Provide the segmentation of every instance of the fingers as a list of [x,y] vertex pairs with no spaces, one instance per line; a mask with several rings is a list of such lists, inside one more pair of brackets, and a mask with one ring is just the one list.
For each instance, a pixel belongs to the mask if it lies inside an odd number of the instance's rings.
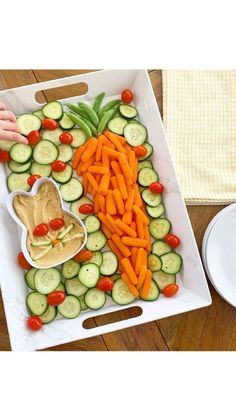
[[17,132],[11,131],[5,131],[0,129],[0,140],[9,141],[18,142],[24,144],[28,144],[28,142],[26,138]]
[[0,102],[0,110],[6,110],[6,105],[2,102]]
[[1,121],[0,119],[0,129],[8,131],[14,131],[20,133],[20,129],[18,127],[16,123],[8,121]]
[[0,120],[8,120],[14,122],[16,122],[16,118],[13,112],[4,110],[1,110],[1,101],[0,103]]

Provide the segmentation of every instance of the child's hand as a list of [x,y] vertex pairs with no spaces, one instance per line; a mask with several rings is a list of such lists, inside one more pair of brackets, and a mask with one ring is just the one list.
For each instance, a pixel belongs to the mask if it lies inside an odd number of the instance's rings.
[[19,128],[17,127],[15,115],[10,111],[7,110],[5,104],[2,102],[0,102],[0,140],[9,141],[19,142],[22,143],[27,144],[28,142],[26,138],[20,134]]

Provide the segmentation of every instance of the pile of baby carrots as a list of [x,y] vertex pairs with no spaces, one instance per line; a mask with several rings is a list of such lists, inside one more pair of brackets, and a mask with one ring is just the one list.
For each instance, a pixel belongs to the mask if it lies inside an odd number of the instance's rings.
[[128,288],[137,299],[138,296],[145,298],[148,294],[151,282],[151,272],[147,267],[147,255],[151,250],[151,244],[149,230],[149,219],[146,214],[145,205],[140,195],[137,179],[138,173],[138,162],[135,153],[127,143],[124,137],[120,136],[106,130],[105,133],[97,138],[91,138],[83,145],[79,147],[76,151],[73,159],[72,166],[82,178],[85,197],[88,193],[93,194],[94,210],[101,222],[103,233],[107,236],[109,246],[116,255],[119,261],[119,268],[123,280],[126,284]]

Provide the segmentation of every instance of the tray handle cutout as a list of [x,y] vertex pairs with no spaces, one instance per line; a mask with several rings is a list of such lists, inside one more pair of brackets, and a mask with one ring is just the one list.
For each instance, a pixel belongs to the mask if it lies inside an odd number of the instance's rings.
[[[95,316],[92,317],[92,316],[84,320],[82,324],[82,327],[87,330],[109,326],[113,327],[112,325],[115,323],[121,323],[126,321],[126,322],[133,318],[135,318],[141,316],[143,312],[142,308],[138,306],[135,306],[127,308]],[[106,331],[108,332],[109,330]]]
[[34,97],[35,97],[35,101],[39,104],[44,104],[45,102],[45,95],[47,101],[61,100],[69,97],[73,97],[84,96],[88,91],[88,84],[84,82],[79,82],[81,83],[75,83],[62,86],[59,86],[51,88],[45,88],[47,89],[36,91]]

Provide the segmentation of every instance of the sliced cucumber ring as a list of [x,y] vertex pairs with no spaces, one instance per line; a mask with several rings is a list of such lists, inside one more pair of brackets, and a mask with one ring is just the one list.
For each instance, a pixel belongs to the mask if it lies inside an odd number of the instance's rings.
[[33,158],[37,163],[45,165],[50,164],[57,159],[59,153],[58,149],[51,141],[45,140],[41,140],[35,147],[33,153]]
[[94,215],[88,215],[86,219],[85,220],[84,224],[87,231],[87,233],[93,233],[99,230],[101,224],[99,219]]
[[26,172],[30,169],[31,165],[31,161],[28,162],[23,164],[18,163],[13,160],[10,160],[8,163],[8,167],[12,172],[17,173],[22,173]]
[[168,244],[161,240],[156,240],[152,245],[152,253],[153,253],[159,256],[163,255],[163,254],[171,252],[172,249],[171,248]]
[[57,146],[61,144],[60,139],[59,141],[59,137],[63,132],[64,131],[60,128],[56,128],[55,130],[45,130],[43,131],[41,136],[43,140],[47,140],[52,142],[53,143]]
[[78,277],[71,279],[67,279],[65,282],[65,286],[67,294],[73,295],[77,297],[79,297],[83,295],[87,292],[88,288],[83,285],[78,278]]
[[41,176],[42,177],[50,177],[52,171],[51,166],[52,165],[46,165],[40,164],[36,162],[33,162],[30,169],[31,174],[34,175],[36,174]]
[[118,117],[113,118],[108,124],[108,129],[114,133],[119,134],[117,135],[122,135],[124,131],[125,126],[128,124],[127,120],[123,118],[118,116]]
[[145,141],[147,137],[147,131],[145,127],[141,124],[139,123],[135,123],[137,124],[129,124],[125,126],[124,131],[124,135],[129,145],[133,146],[137,146],[142,145]]
[[49,324],[51,322],[56,318],[57,314],[57,308],[54,306],[48,306],[44,314],[43,314],[39,316],[43,324]]
[[27,113],[23,114],[22,114],[17,117],[17,125],[19,128],[22,135],[26,136],[32,131],[36,130],[36,131],[40,130],[41,126],[41,121],[39,117],[33,114]]
[[60,144],[58,147],[59,152],[58,159],[59,160],[67,163],[68,162],[73,159],[73,151],[71,146],[66,144]]
[[147,205],[151,207],[155,207],[159,205],[161,203],[162,199],[162,195],[151,192],[149,188],[142,190],[142,198]]
[[69,182],[72,176],[73,171],[71,166],[68,164],[67,164],[65,169],[62,172],[58,172],[52,171],[52,176],[55,181],[62,184],[65,184]]
[[160,258],[160,257],[155,254],[149,254],[148,257],[148,269],[149,269],[153,272],[157,272],[157,271],[161,270],[162,266],[162,262]]
[[96,251],[100,250],[105,246],[106,242],[106,236],[100,231],[99,231],[92,233],[88,234],[88,236],[86,244],[86,248],[91,251]]
[[96,264],[88,263],[90,264],[83,265],[80,270],[79,273],[78,277],[81,282],[85,287],[90,288],[91,288],[95,287],[99,279],[100,273],[98,266]]
[[85,220],[88,215],[80,213],[79,209],[81,205],[86,204],[92,204],[92,202],[89,198],[85,197],[83,197],[78,200],[72,203],[70,209],[73,213],[79,217],[82,221]]
[[182,257],[177,253],[173,252],[169,252],[161,256],[162,264],[162,271],[168,274],[174,275],[181,271],[182,263]]
[[152,278],[157,284],[161,292],[165,287],[165,286],[176,283],[176,276],[174,275],[168,274],[160,270],[160,271],[152,273]]
[[66,279],[71,279],[78,275],[80,268],[80,264],[76,261],[72,259],[71,260],[64,262],[62,266],[62,276]]
[[91,288],[93,289],[88,290],[86,294],[85,295],[85,302],[88,307],[93,310],[97,310],[101,308],[105,305],[106,301],[106,294],[102,291],[96,288]]
[[142,145],[146,148],[147,152],[145,156],[144,157],[140,157],[138,158],[139,162],[146,161],[146,159],[148,159],[153,153],[153,147],[150,143],[146,142]]
[[58,120],[62,117],[63,113],[63,109],[61,103],[57,101],[52,101],[43,106],[42,111],[43,115],[47,118],[52,118],[50,119]]
[[23,164],[29,161],[32,156],[32,149],[30,145],[28,145],[17,143],[12,146],[10,152],[10,156],[14,161],[18,163]]
[[16,173],[12,173],[8,176],[7,181],[7,183],[9,191],[12,192],[17,190],[21,190],[26,191],[26,192],[30,190],[30,186],[28,185],[27,180],[29,178],[30,174],[28,173],[22,173],[18,174]]
[[27,306],[33,315],[42,315],[46,310],[48,306],[47,301],[47,297],[39,292],[33,291],[28,294],[26,301]]
[[36,290],[42,294],[48,294],[56,289],[60,283],[61,275],[60,277],[60,272],[55,268],[50,268],[46,269],[38,269],[35,274],[34,277],[35,286]]
[[132,303],[135,299],[134,295],[130,292],[125,283],[122,279],[117,279],[114,284],[112,291],[112,295],[111,296],[113,300],[116,304],[122,305],[126,305]]
[[58,307],[58,311],[62,316],[66,318],[71,319],[75,318],[79,316],[81,310],[80,303],[77,297],[76,297],[72,295],[67,295],[67,296],[63,302]]
[[92,263],[96,264],[99,268],[102,264],[103,257],[101,251],[95,251],[97,252],[93,252],[93,254],[91,258],[87,261],[83,262],[83,265],[90,263]]
[[130,105],[122,104],[119,106],[119,110],[121,114],[122,115],[126,118],[134,118],[138,115],[138,111],[137,110],[134,106]]
[[83,194],[83,186],[81,182],[76,178],[72,178],[65,184],[61,185],[60,189],[62,198],[65,202],[73,202],[79,199]]
[[154,207],[147,205],[146,208],[148,215],[153,218],[157,218],[161,217],[164,213],[165,212],[165,208],[163,204],[161,202],[158,206]]
[[138,164],[138,173],[141,169],[146,168],[153,168],[153,165],[151,161],[149,160],[142,160],[144,161],[139,161]]
[[27,285],[30,289],[35,290],[34,276],[36,271],[37,271],[37,268],[31,268],[26,272],[25,276],[25,280]]
[[75,125],[73,121],[64,113],[63,114],[63,115],[61,119],[59,120],[59,124],[61,128],[65,130],[72,129],[74,126]]
[[151,183],[156,182],[158,181],[159,177],[158,175],[153,169],[149,168],[142,168],[138,174],[138,182],[141,186],[146,187],[148,187]]
[[100,267],[100,273],[105,276],[109,276],[114,274],[117,270],[118,266],[118,261],[116,255],[112,252],[110,251],[106,251],[102,253],[103,259],[102,264]]
[[71,144],[72,147],[77,148],[82,145],[86,142],[86,136],[83,131],[79,128],[74,128],[69,131],[70,133],[73,137],[73,142]]

